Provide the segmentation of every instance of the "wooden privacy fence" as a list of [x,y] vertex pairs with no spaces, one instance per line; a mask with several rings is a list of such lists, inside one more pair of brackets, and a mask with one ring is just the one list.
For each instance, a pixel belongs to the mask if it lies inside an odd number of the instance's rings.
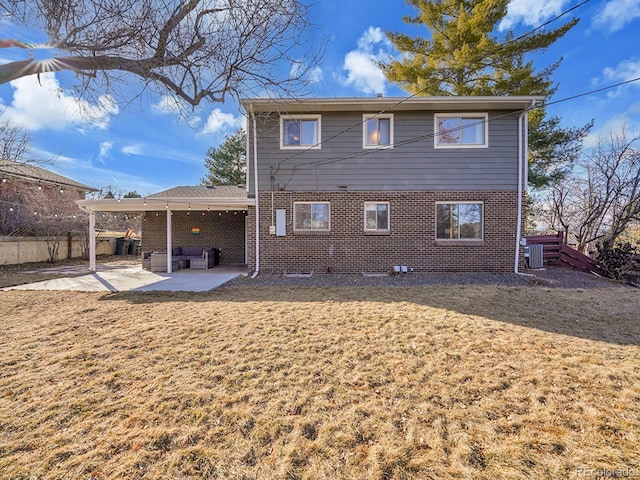
[[543,256],[545,263],[563,267],[572,268],[589,273],[600,275],[604,274],[594,259],[570,247],[564,243],[564,236],[562,231],[554,235],[538,235],[525,237],[528,245],[543,245]]

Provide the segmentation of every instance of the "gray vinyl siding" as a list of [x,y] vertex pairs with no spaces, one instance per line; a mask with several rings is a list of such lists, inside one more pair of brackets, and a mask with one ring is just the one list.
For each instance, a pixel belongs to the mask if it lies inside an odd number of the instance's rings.
[[[297,191],[334,191],[345,185],[349,191],[456,191],[475,190],[496,191],[515,190],[517,186],[518,130],[518,112],[489,111],[489,148],[466,148],[434,149],[434,112],[394,112],[394,148],[377,150],[363,149],[362,114],[371,112],[334,112],[321,114],[321,149],[287,150],[280,149],[280,131],[279,116],[274,114],[257,118],[259,189]],[[249,159],[253,167],[253,152],[249,151]]]

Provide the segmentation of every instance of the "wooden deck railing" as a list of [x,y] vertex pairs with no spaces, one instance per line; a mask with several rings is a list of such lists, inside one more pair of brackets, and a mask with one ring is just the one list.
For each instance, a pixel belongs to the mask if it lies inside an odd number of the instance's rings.
[[543,245],[543,257],[546,263],[563,267],[573,268],[582,271],[602,275],[603,273],[597,263],[594,259],[570,247],[564,243],[564,239],[563,232],[559,232],[555,235],[538,235],[525,237],[528,244],[538,244]]

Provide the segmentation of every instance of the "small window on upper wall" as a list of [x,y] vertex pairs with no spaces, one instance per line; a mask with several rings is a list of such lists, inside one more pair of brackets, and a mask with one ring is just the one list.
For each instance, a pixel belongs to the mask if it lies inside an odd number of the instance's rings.
[[299,116],[281,116],[281,148],[295,149],[306,148],[320,148],[320,129],[321,117],[318,115],[301,115]]
[[365,114],[363,117],[363,148],[393,148],[393,114]]
[[365,214],[364,223],[364,228],[365,232],[389,232],[389,202],[365,202],[364,216]]
[[448,114],[435,114],[434,124],[435,126],[435,133],[434,148],[480,148],[488,146],[488,115],[485,113],[461,113]]

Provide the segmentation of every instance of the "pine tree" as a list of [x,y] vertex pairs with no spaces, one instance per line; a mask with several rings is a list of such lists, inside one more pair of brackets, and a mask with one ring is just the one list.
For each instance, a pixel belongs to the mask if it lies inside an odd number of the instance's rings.
[[208,150],[205,160],[205,166],[208,170],[207,175],[199,181],[201,185],[240,185],[245,183],[246,179],[246,133],[243,129],[239,129],[236,133],[231,136],[226,135],[223,144],[218,148],[213,147]]
[[[397,83],[410,93],[422,96],[460,95],[465,96],[540,95],[551,97],[556,89],[551,78],[560,61],[537,72],[531,60],[525,61],[525,55],[543,51],[567,33],[579,21],[575,18],[554,30],[543,30],[516,38],[510,29],[500,37],[494,33],[507,13],[508,0],[408,0],[418,11],[417,16],[404,18],[406,23],[426,26],[432,38],[412,37],[403,33],[387,33],[388,38],[403,55],[400,59],[380,65],[389,81]],[[564,129],[559,126],[560,120],[556,117],[545,119],[546,113],[543,107],[530,114],[529,130],[530,134],[529,181],[532,186],[541,187],[562,176],[567,166],[577,158],[583,137],[588,133],[591,123],[577,129]]]

